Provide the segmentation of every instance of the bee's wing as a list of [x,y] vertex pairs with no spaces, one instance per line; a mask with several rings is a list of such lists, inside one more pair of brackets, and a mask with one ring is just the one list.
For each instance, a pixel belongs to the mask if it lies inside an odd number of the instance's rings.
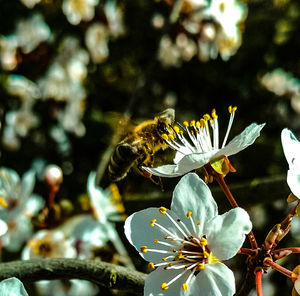
[[159,113],[155,118],[158,119],[168,120],[169,122],[169,124],[173,124],[175,120],[175,110],[173,108],[169,108]]

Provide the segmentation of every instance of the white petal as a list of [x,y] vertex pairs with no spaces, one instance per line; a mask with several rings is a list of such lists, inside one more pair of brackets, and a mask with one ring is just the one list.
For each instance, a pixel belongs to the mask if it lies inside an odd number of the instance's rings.
[[205,265],[205,269],[199,272],[199,274],[194,278],[190,284],[189,295],[206,296],[232,296],[235,292],[235,281],[233,273],[225,264],[219,262],[217,263]]
[[186,225],[190,225],[190,223],[186,217],[187,212],[190,211],[192,212],[192,217],[194,221],[199,220],[201,225],[198,226],[198,234],[203,234],[202,230],[205,222],[211,219],[216,216],[218,212],[216,203],[213,198],[209,188],[195,173],[190,173],[182,177],[177,185],[174,190],[173,195],[171,206],[171,210],[175,212],[183,221]]
[[252,227],[252,224],[249,217],[248,213],[244,210],[240,208],[234,208],[227,212],[214,218],[206,223],[205,228],[205,233],[207,237],[208,247],[217,258],[221,260],[226,260],[234,256],[242,245],[245,239],[245,235],[249,233]]
[[10,296],[14,295],[21,296],[28,296],[28,295],[21,281],[18,279],[14,277],[13,278],[9,278],[0,282],[0,295],[3,296]]
[[256,139],[260,134],[260,132],[265,125],[266,124],[261,124],[259,125],[255,123],[253,123],[247,127],[244,131],[233,139],[223,148],[219,150],[219,152],[214,156],[217,157],[222,155],[229,156],[234,155],[248,147],[249,145],[253,144]]
[[184,270],[165,270],[161,267],[150,273],[147,277],[145,283],[144,292],[144,296],[181,296],[186,295],[184,296],[191,295],[186,291],[182,290],[181,286],[185,281],[190,273],[188,272],[169,286],[168,290],[162,290],[160,287],[162,283],[166,283],[168,282],[181,272]]
[[[296,197],[300,199],[300,170],[288,170],[287,177],[287,182],[292,192]],[[300,154],[300,149],[299,152]]]
[[27,199],[31,194],[34,188],[35,184],[35,172],[32,170],[30,170],[25,173],[24,174],[22,178],[21,192],[22,198],[23,199],[27,200]]
[[164,165],[155,168],[143,167],[142,168],[153,175],[161,177],[168,177],[172,178],[173,177],[177,177],[182,175],[185,173],[178,172],[178,165]]
[[2,220],[0,218],[0,236],[1,236],[7,232],[8,227],[6,223]]
[[216,151],[208,151],[210,152],[202,153],[194,153],[187,155],[182,158],[178,164],[178,170],[181,174],[182,175],[188,172],[199,168],[203,166],[208,163],[211,158],[216,154]]
[[299,142],[291,131],[287,129],[283,129],[281,135],[281,139],[284,153],[290,168],[291,169],[293,169],[298,168],[300,171],[300,142]]
[[[173,165],[165,165],[154,168],[143,167],[143,169],[156,176],[163,177],[176,177],[181,176],[191,171],[199,168],[203,166],[208,163],[211,158],[216,154],[216,151],[209,151],[211,152],[203,153],[193,153],[180,158],[180,160],[177,164]],[[175,158],[173,161],[175,162]]]
[[[141,256],[146,260],[155,263],[162,262],[162,258],[169,255],[158,253],[151,253],[153,252],[141,253],[140,250],[140,246],[146,246],[151,249],[156,249],[163,250],[172,251],[172,247],[165,246],[154,243],[155,239],[162,241],[169,242],[163,238],[168,233],[162,232],[157,226],[151,227],[150,222],[154,219],[158,220],[156,222],[163,226],[174,234],[178,234],[180,237],[184,237],[170,221],[166,215],[160,213],[158,208],[149,208],[144,210],[137,212],[128,217],[125,222],[125,234],[130,243],[139,251]],[[167,212],[176,219],[177,219],[172,211]]]

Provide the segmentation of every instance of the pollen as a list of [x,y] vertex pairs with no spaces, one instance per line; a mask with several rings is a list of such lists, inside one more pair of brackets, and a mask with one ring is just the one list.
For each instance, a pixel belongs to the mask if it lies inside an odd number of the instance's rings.
[[165,207],[161,207],[160,206],[159,211],[161,214],[166,214],[167,210]]
[[182,289],[185,290],[187,290],[188,289],[188,285],[185,283],[182,284]]
[[203,254],[205,258],[208,258],[209,257],[209,253],[206,251],[204,251]]
[[169,288],[167,284],[168,283],[162,283],[160,287],[161,287],[162,290],[167,290]]
[[186,215],[187,218],[190,218],[192,214],[191,210],[190,212],[189,210]]
[[151,269],[155,269],[155,267],[153,262],[149,262],[148,265],[149,268]]
[[7,203],[5,202],[4,198],[0,198],[0,204],[1,206],[6,208],[7,207]]
[[205,238],[201,238],[200,241],[200,243],[202,246],[206,246],[207,244],[207,240]]
[[161,138],[164,140],[168,140],[168,135],[164,133],[164,134],[161,135]]
[[237,110],[237,107],[236,106],[232,107],[231,104],[228,108],[229,113],[232,114]]
[[206,123],[205,119],[201,118],[200,121],[201,128],[202,126],[203,128],[206,124]]
[[179,133],[180,132],[180,128],[178,126],[174,126],[173,128],[176,133]]
[[204,114],[203,117],[205,121],[209,121],[211,118],[209,114]]
[[148,246],[142,246],[140,249],[142,253],[147,253],[148,252],[147,247]]
[[152,219],[150,223],[151,227],[154,227],[156,220],[157,219],[153,219],[153,221]]
[[213,119],[217,119],[218,117],[217,113],[216,115],[216,111],[217,110],[213,109],[211,115],[211,116]]

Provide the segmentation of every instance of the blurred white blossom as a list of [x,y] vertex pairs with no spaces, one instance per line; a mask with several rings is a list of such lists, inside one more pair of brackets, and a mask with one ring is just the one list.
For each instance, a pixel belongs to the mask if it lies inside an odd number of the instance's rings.
[[43,202],[39,196],[32,194],[35,183],[35,176],[34,172],[30,170],[24,174],[21,181],[18,174],[14,170],[2,167],[0,170],[0,194],[5,200],[7,207],[0,209],[0,219],[6,222],[8,228],[6,233],[1,238],[1,242],[6,249],[10,251],[18,251],[24,242],[32,235],[33,227],[31,221],[31,216],[37,213],[39,209],[43,206]]
[[67,18],[70,23],[74,25],[78,25],[81,21],[89,21],[93,19],[95,12],[95,6],[99,4],[99,0],[64,0],[62,5],[62,9]]
[[[161,40],[158,54],[158,58],[164,66],[180,66],[181,61],[188,61],[196,55],[200,60],[204,62],[212,59],[216,59],[219,53],[224,62],[234,55],[241,44],[241,24],[245,21],[247,14],[247,6],[236,0],[230,0],[226,1],[218,0],[210,1],[184,1],[181,12],[184,13],[176,25],[181,27],[180,33],[172,37],[165,35]],[[154,22],[155,27],[158,27]]]
[[0,36],[0,59],[1,65],[4,70],[6,70],[10,71],[15,69],[18,63],[16,55],[17,53],[17,49],[18,43],[16,37],[17,36],[11,35],[9,36]]
[[25,54],[30,52],[34,50],[40,43],[49,39],[51,35],[51,31],[48,25],[45,23],[41,14],[34,14],[28,19],[23,19],[18,22],[16,26],[16,32],[15,32],[18,43],[18,45],[22,50]]
[[20,0],[26,7],[31,8],[32,8],[37,4],[41,2],[41,0]]
[[94,63],[100,63],[104,61],[108,57],[109,53],[108,42],[109,38],[109,34],[108,29],[104,24],[99,23],[95,23],[91,25],[90,25],[86,32],[85,37],[85,42],[88,49],[91,55],[91,57]]
[[280,68],[279,68],[267,73],[262,77],[260,81],[263,86],[268,90],[274,93],[278,96],[285,96],[290,99],[292,108],[298,113],[300,114],[300,80],[296,78],[290,73],[286,72]]

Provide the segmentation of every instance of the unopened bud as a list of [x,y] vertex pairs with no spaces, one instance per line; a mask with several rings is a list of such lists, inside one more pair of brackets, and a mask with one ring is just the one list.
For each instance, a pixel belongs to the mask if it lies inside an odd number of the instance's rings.
[[47,184],[51,186],[56,186],[61,184],[63,180],[63,173],[60,167],[56,165],[52,164],[46,167],[44,173],[44,179]]

